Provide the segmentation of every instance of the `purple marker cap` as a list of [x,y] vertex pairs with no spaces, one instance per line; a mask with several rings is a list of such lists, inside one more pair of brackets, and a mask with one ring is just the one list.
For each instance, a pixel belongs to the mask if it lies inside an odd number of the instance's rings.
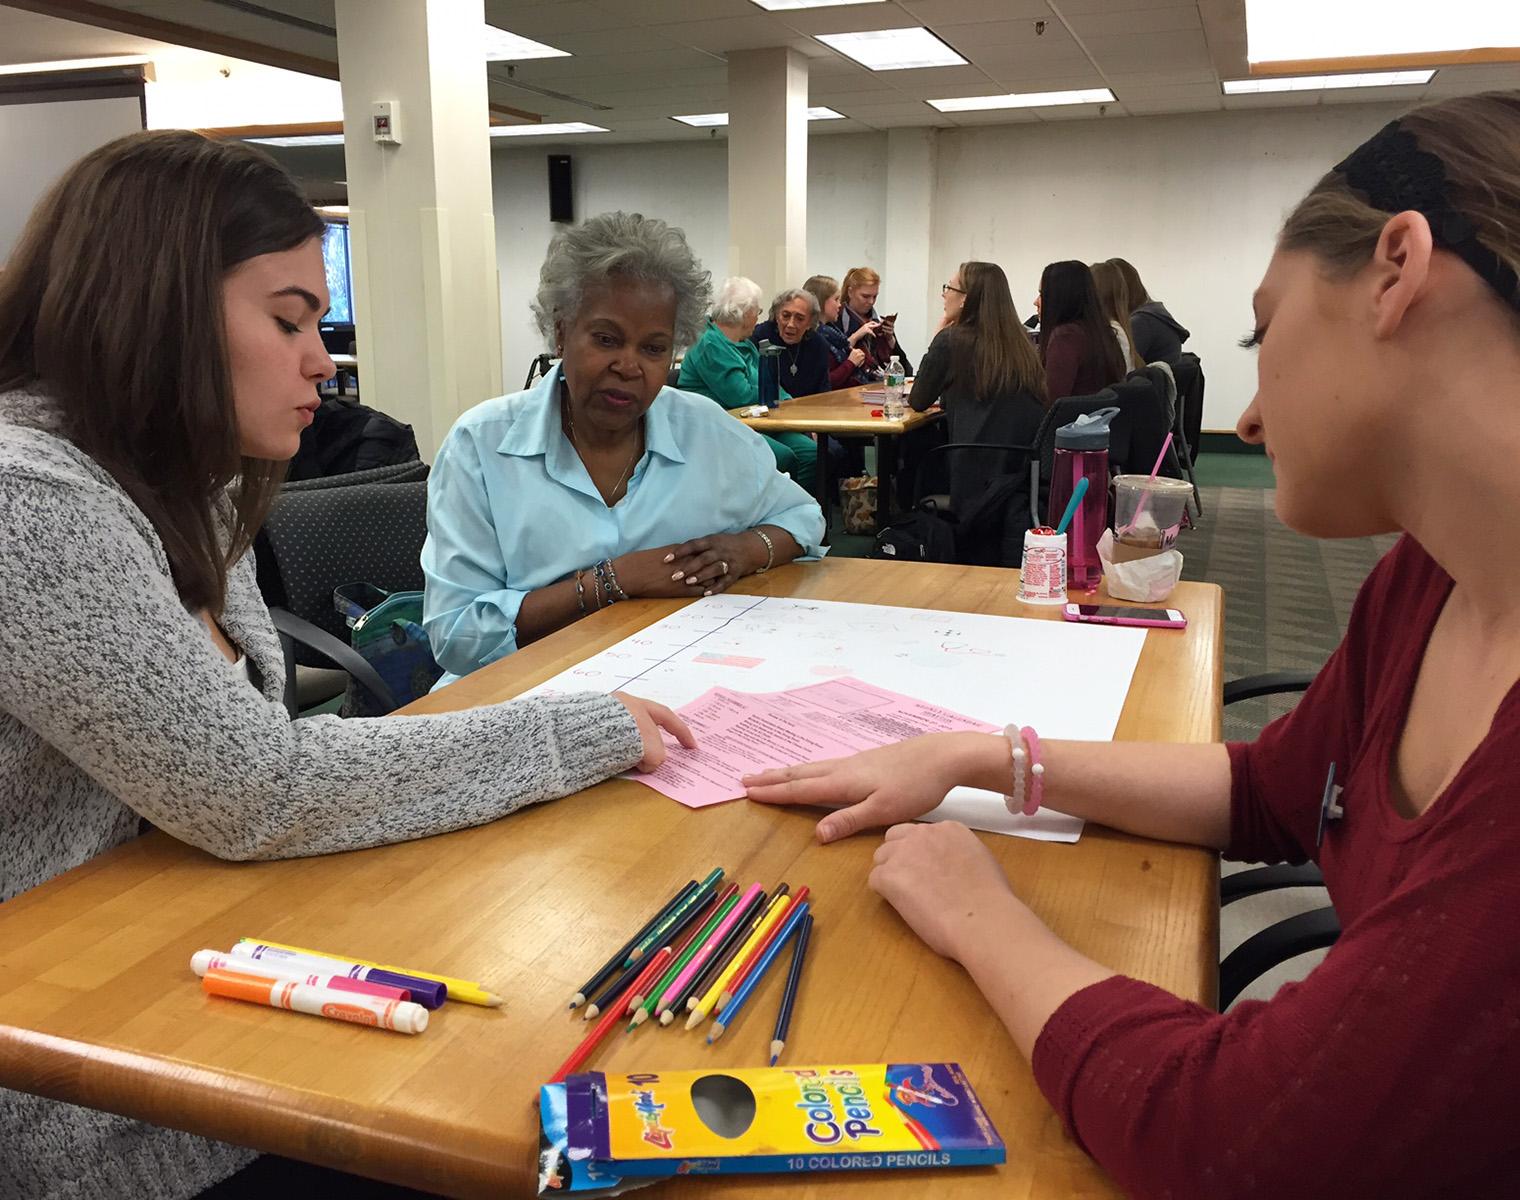
[[447,986],[441,982],[388,971],[377,968],[369,968],[364,977],[370,982],[392,986],[410,991],[412,1001],[430,1010],[440,1008],[447,998]]

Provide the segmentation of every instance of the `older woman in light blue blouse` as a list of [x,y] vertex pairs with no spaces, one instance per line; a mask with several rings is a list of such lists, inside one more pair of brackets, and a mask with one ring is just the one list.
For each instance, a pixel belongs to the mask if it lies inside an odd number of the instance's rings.
[[818,552],[825,526],[820,508],[807,492],[776,470],[773,454],[759,436],[707,399],[664,386],[676,349],[701,335],[712,285],[678,229],[636,214],[613,213],[560,233],[550,245],[533,308],[541,330],[561,358],[559,366],[530,390],[487,401],[465,414],[447,435],[430,475],[424,623],[446,684],[606,605],[637,597],[697,597],[717,593],[745,576]]

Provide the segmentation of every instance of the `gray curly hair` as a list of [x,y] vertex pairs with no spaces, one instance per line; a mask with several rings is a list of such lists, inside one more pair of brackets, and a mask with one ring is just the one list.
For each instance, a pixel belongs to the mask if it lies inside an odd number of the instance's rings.
[[613,277],[665,284],[673,289],[676,300],[674,338],[678,349],[693,344],[703,333],[712,293],[711,276],[691,251],[683,231],[656,218],[621,211],[599,215],[557,234],[550,242],[540,274],[538,291],[531,306],[538,327],[550,348],[556,348],[556,322],[574,320],[581,308],[586,287]]
[[820,322],[821,314],[820,303],[814,294],[804,288],[791,288],[778,293],[771,303],[769,314],[770,320],[775,321],[781,308],[792,301],[799,299],[803,300],[810,314],[809,329],[816,328]]

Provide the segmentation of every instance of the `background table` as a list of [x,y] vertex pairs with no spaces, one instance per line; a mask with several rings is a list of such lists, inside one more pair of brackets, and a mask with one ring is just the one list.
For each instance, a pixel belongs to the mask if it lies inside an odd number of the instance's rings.
[[[682,1180],[641,1195],[938,1196],[1060,1197],[1117,1195],[1103,1173],[1065,1137],[1016,1048],[961,970],[931,953],[863,883],[880,837],[868,834],[825,848],[813,839],[816,811],[772,809],[740,801],[693,813],[639,785],[617,780],[472,830],[350,854],[273,863],[227,864],[157,833],[135,840],[0,906],[0,1083],[459,1197],[530,1195],[536,1172],[536,1091],[587,1028],[564,1008],[570,995],[661,899],[718,864],[737,882],[812,886],[818,921],[785,1062],[961,1061],[1009,1148],[1006,1166],[939,1172]],[[1021,896],[1063,937],[1099,962],[1211,1004],[1217,964],[1217,866],[1211,854],[1089,827],[1075,846],[984,835]],[[225,948],[239,936],[259,936],[482,980],[508,997],[501,1011],[449,1003],[420,1037],[395,1035],[203,996],[187,962],[199,947]],[[1190,617],[1186,632],[1150,631],[1117,731],[1121,739],[1215,741],[1220,731],[1221,592],[1213,585],[1181,584],[1170,601]],[[745,581],[742,592],[1055,618],[1014,601],[1014,571],[843,560],[791,566]],[[512,696],[676,609],[681,601],[625,603],[597,614],[410,707],[417,714]],[[600,1050],[591,1069],[763,1065],[783,973],[768,979],[743,1019],[711,1050],[699,1034],[645,1028]]]
[[826,522],[830,511],[830,469],[825,436],[874,439],[877,452],[877,509],[879,517],[895,509],[895,497],[892,488],[899,455],[899,440],[906,434],[939,421],[943,415],[938,410],[920,413],[909,408],[902,421],[890,421],[870,413],[881,408],[884,396],[869,404],[863,398],[866,388],[859,386],[785,401],[764,416],[740,418],[760,433],[800,432],[819,436],[816,483]]

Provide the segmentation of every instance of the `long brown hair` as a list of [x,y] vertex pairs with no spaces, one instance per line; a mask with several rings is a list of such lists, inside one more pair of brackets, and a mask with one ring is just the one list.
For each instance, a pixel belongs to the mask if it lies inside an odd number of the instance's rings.
[[[1419,148],[1441,159],[1445,201],[1451,212],[1469,225],[1477,241],[1513,271],[1520,275],[1520,89],[1457,97],[1419,107],[1399,119],[1399,127],[1413,135]],[[1288,217],[1278,240],[1281,249],[1312,251],[1332,278],[1352,274],[1370,259],[1391,213],[1374,207],[1350,186],[1343,171],[1333,170],[1322,177]]]
[[1048,264],[1041,277],[1042,329],[1046,334],[1063,324],[1076,324],[1086,332],[1087,353],[1107,382],[1122,380],[1127,373],[1127,367],[1112,329],[1103,313],[1099,303],[1091,269],[1085,263],[1075,260],[1064,260]]
[[[289,175],[264,153],[241,143],[215,141],[187,130],[131,134],[93,151],[68,170],[36,207],[0,279],[0,390],[37,384],[62,409],[65,436],[106,470],[149,518],[165,549],[177,591],[188,608],[222,611],[228,569],[249,547],[284,476],[285,464],[242,457],[234,405],[222,297],[223,278],[239,262],[293,248],[323,232],[323,223]],[[231,542],[220,546],[216,508],[233,481]]]
[[1142,305],[1153,302],[1136,268],[1124,258],[1115,257],[1104,261],[1118,270],[1124,282],[1123,295],[1123,304],[1131,314]]
[[988,398],[1007,391],[1020,390],[1033,394],[1043,406],[1047,404],[1045,374],[1037,352],[1025,332],[1017,312],[1005,272],[996,263],[969,261],[961,264],[958,272],[965,294],[957,325],[972,331],[974,347],[975,391],[978,397]]
[[1130,354],[1137,365],[1143,365],[1136,343],[1131,324],[1131,310],[1128,305],[1129,290],[1123,272],[1113,260],[1090,264],[1095,288],[1101,310],[1110,322],[1117,324],[1127,339]]

